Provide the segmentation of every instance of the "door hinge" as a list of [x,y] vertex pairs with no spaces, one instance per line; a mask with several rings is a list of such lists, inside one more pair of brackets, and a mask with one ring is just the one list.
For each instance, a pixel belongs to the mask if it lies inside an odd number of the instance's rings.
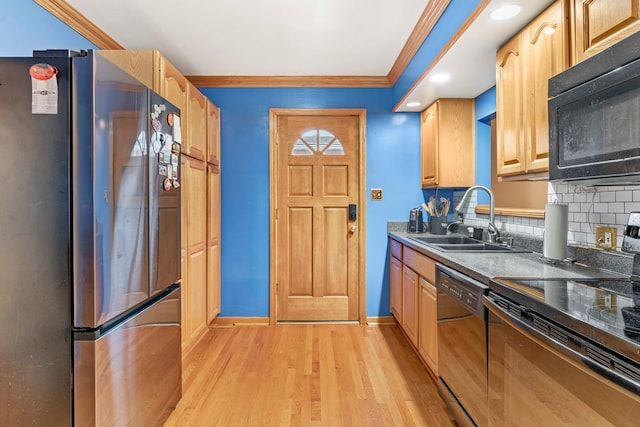
[[276,220],[278,220],[278,212],[279,214],[278,208],[276,208],[275,213]]

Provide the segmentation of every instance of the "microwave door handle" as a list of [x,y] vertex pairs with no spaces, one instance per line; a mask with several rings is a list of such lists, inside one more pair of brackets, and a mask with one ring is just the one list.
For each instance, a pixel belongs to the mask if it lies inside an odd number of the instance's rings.
[[[493,298],[490,296],[483,296],[483,303],[491,313],[498,317],[501,321],[514,328],[523,332],[551,352],[564,359],[569,359],[588,369],[598,375],[607,379],[636,394],[640,394],[640,383],[633,380],[628,377],[606,368],[592,359],[585,356],[571,347],[563,344],[555,340],[519,319],[501,306],[497,305]],[[581,344],[576,342],[576,338],[568,338],[568,342],[573,342],[578,348]],[[493,322],[489,316],[488,326],[490,330],[492,325],[496,324],[495,319]],[[489,333],[488,341],[491,346],[490,333]]]

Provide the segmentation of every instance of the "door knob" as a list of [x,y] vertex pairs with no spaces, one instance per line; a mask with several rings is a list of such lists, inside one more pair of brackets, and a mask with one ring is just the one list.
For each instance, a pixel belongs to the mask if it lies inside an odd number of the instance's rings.
[[351,225],[349,229],[350,233],[355,233],[357,229],[356,225]]

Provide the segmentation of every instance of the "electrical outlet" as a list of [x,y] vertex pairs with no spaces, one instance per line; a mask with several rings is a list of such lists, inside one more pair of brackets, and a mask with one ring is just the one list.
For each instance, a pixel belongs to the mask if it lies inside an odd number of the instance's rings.
[[616,235],[617,231],[616,227],[596,226],[596,231],[595,235],[596,241],[595,243],[597,248],[608,250],[616,250]]
[[372,188],[371,191],[371,200],[382,200],[382,189],[380,188]]

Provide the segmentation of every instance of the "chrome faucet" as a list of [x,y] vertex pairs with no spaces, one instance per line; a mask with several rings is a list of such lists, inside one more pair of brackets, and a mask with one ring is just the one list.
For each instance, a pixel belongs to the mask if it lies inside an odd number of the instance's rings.
[[483,190],[489,194],[490,200],[490,215],[488,227],[488,235],[487,237],[489,242],[496,242],[499,236],[499,231],[495,225],[494,218],[494,211],[495,207],[494,196],[493,192],[488,187],[481,185],[474,185],[467,189],[462,198],[455,208],[455,211],[462,213],[462,208],[470,194],[475,190]]

